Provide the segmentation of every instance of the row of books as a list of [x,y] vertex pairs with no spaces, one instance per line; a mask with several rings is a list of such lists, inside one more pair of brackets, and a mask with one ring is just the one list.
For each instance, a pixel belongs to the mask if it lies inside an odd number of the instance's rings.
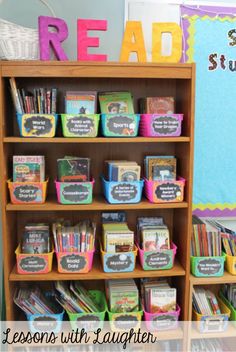
[[166,279],[142,279],[142,284],[141,288],[142,296],[144,299],[145,310],[150,313],[164,313],[172,311],[176,311],[176,296],[177,292],[176,288],[172,288]]
[[193,305],[194,309],[198,314],[205,315],[212,315],[221,314],[221,312],[217,298],[215,294],[211,290],[200,287],[196,287],[194,288],[193,289]]
[[234,229],[227,228],[221,221],[220,219],[206,218],[200,218],[196,216],[193,216],[192,221],[192,227],[191,250],[191,255],[196,256],[218,256],[222,255],[222,247],[226,254],[232,256],[236,256],[236,233]]
[[217,227],[213,226],[212,222],[208,219],[200,218],[196,216],[193,216],[192,221],[192,226],[191,249],[191,255],[199,257],[204,256],[221,256],[222,252],[221,245],[221,234]]
[[[131,93],[127,91],[109,92],[83,91],[76,90],[78,91],[66,91],[65,96],[65,112],[68,114],[94,114],[97,110],[97,95],[99,102],[101,113],[120,114],[124,113],[133,114],[134,110],[133,97]],[[39,113],[52,114],[57,112],[57,88],[34,88],[32,92],[26,92],[24,88],[18,88],[14,77],[9,79],[11,93],[16,111],[21,114],[26,113]],[[159,114],[173,114],[175,110],[175,102],[174,97],[147,97],[139,99],[139,108],[141,113]]]
[[141,167],[139,166],[137,162],[133,161],[119,160],[109,160],[105,161],[105,167],[107,179],[110,181],[119,181],[123,182],[126,181],[131,182],[140,180],[141,171]]
[[33,114],[37,113],[44,114],[55,114],[57,109],[56,110],[57,104],[57,88],[51,88],[53,89],[45,88],[34,88],[33,92],[26,92],[24,88],[18,88],[16,84],[15,78],[10,78],[9,80],[13,102],[17,113],[22,114],[26,113],[29,114]]
[[62,253],[65,252],[67,253],[72,252],[86,252],[94,250],[95,241],[96,227],[95,223],[94,223],[89,220],[80,221],[80,222],[73,226],[70,221],[59,221],[53,224],[52,228],[53,232],[54,243],[56,252]]
[[159,181],[175,181],[176,179],[176,173],[177,161],[175,157],[173,156],[146,156],[144,160],[144,166],[145,176],[148,180]]

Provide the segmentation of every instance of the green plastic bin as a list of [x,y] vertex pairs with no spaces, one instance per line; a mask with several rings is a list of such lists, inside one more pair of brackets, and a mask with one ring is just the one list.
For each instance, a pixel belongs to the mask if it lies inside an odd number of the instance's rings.
[[191,256],[191,272],[194,276],[199,277],[218,277],[223,276],[224,272],[224,264],[226,257],[224,252],[222,256],[218,256],[198,257]]
[[222,291],[220,291],[219,295],[222,300],[230,310],[231,314],[230,315],[230,321],[234,321],[236,326],[236,310],[228,300],[225,296],[224,296]]
[[105,316],[107,310],[107,306],[106,299],[104,292],[97,290],[89,290],[89,292],[93,299],[95,303],[99,304],[99,312],[89,313],[71,313],[67,311],[67,312],[70,322],[72,329],[83,328],[87,331],[94,331],[100,328],[102,329],[104,324]]
[[96,137],[98,133],[98,129],[100,116],[99,114],[61,114],[62,128],[63,136],[66,137],[83,137],[81,138],[88,137]]

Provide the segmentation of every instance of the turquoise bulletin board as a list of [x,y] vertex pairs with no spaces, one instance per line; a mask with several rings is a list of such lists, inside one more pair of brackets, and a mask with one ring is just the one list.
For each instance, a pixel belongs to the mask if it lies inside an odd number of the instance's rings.
[[193,7],[181,6],[181,20],[184,36],[184,53],[183,62],[196,62],[196,84],[195,129],[194,181],[193,204],[193,210],[200,215],[236,215],[236,209],[236,17],[232,14],[236,13],[236,9],[230,8],[204,7]]

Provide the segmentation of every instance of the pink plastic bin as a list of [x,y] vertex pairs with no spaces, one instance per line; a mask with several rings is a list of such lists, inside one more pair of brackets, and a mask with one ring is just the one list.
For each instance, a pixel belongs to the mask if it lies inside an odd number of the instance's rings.
[[182,127],[183,114],[142,114],[141,117],[139,129],[140,135],[146,137],[169,137],[180,136]]
[[58,267],[58,272],[63,273],[76,273],[74,274],[80,273],[82,274],[87,273],[91,270],[93,261],[94,254],[95,250],[91,250],[93,251],[81,252],[56,252]]
[[180,314],[180,309],[179,305],[176,305],[176,311],[172,311],[164,313],[149,313],[144,310],[146,309],[143,309],[144,313],[144,318],[147,330],[150,331],[157,331],[170,330],[177,329],[178,325],[178,322]]
[[139,258],[143,270],[165,270],[173,268],[175,258],[177,250],[177,246],[173,243],[171,243],[170,249],[165,249],[158,251],[145,251],[138,246]]
[[181,177],[178,177],[176,181],[155,181],[144,179],[145,183],[145,195],[150,202],[155,203],[178,202],[182,202],[184,197],[184,193],[185,179]]

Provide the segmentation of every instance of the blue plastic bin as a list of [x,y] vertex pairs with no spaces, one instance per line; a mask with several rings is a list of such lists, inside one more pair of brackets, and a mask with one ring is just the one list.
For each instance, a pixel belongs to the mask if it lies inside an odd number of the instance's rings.
[[103,177],[102,176],[103,188],[105,197],[108,202],[112,204],[120,204],[139,203],[141,200],[142,196],[142,192],[144,184],[144,180],[129,182],[124,182],[108,181]]
[[55,136],[58,120],[58,115],[56,114],[44,114],[39,113],[21,114],[17,113],[17,120],[20,132],[21,137],[30,137],[47,138],[51,138]]
[[138,134],[139,123],[140,119],[140,115],[138,114],[127,114],[121,113],[123,114],[101,114],[101,119],[102,135],[106,137],[136,137]]

